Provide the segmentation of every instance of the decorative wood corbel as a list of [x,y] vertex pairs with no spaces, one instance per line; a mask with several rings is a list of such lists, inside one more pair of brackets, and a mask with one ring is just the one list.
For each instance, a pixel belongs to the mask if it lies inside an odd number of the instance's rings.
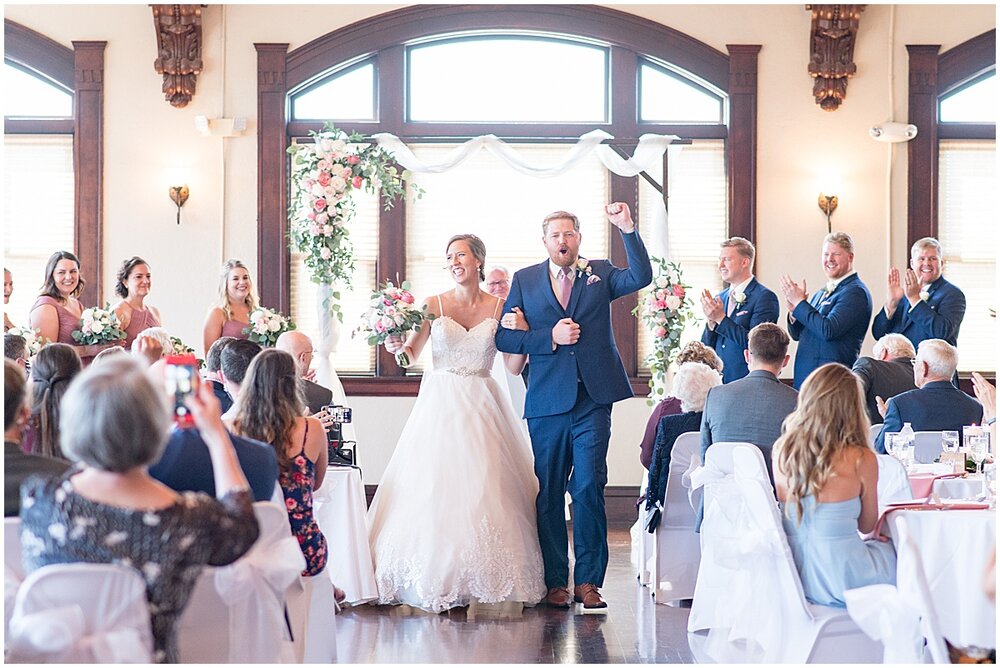
[[857,68],[853,60],[853,51],[861,14],[867,5],[805,5],[812,13],[809,73],[814,79],[813,93],[817,104],[825,111],[835,111],[845,99],[848,81],[856,72]]
[[180,108],[185,107],[190,101],[195,93],[196,79],[203,66],[201,55],[202,45],[201,4],[176,5],[151,5],[157,37],[158,56],[154,62],[156,72],[163,75],[163,91],[165,98],[173,106]]

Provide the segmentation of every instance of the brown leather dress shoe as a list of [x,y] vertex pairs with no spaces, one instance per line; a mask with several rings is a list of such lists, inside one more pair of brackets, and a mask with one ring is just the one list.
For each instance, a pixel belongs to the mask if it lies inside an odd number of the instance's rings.
[[582,603],[585,609],[606,608],[607,604],[601,595],[598,587],[595,584],[585,583],[574,588],[574,600],[578,603]]
[[545,598],[545,602],[551,607],[564,608],[569,608],[572,600],[568,586],[550,588]]

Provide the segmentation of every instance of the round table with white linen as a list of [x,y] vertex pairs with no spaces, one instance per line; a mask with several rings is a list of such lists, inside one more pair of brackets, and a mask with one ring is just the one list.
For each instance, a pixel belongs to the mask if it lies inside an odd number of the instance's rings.
[[[920,553],[932,601],[943,635],[954,645],[996,648],[996,611],[994,603],[986,597],[983,586],[987,561],[995,548],[996,540],[996,510],[958,510],[918,511],[898,510],[888,517],[891,534],[897,535],[899,522],[903,521]],[[897,581],[897,587],[901,590],[916,591],[916,583]]]
[[377,599],[378,595],[369,545],[366,516],[367,508],[360,470],[354,467],[334,466],[327,469],[323,485],[314,492],[313,502],[314,516],[327,541],[328,549],[328,562],[325,571],[333,583],[345,591],[347,603],[354,605]]

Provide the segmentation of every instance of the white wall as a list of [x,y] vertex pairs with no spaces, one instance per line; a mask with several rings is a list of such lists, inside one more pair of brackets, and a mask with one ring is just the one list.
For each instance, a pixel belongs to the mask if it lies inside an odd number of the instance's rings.
[[[256,42],[288,42],[292,50],[332,30],[402,5],[211,5],[203,10],[205,71],[198,77],[196,96],[186,109],[175,109],[162,99],[161,78],[153,71],[156,43],[150,8],[145,5],[5,5],[5,16],[70,47],[71,40],[108,40],[105,69],[105,267],[101,279],[109,295],[117,263],[135,253],[147,257],[155,275],[151,301],[162,309],[168,329],[200,349],[202,319],[217,288],[217,271],[226,257],[240,257],[256,270]],[[759,278],[773,287],[785,271],[815,288],[822,282],[818,251],[827,227],[815,199],[831,183],[840,200],[833,227],[852,233],[860,250],[856,265],[878,304],[884,297],[884,277],[890,258],[898,264],[906,258],[906,149],[871,142],[866,129],[888,118],[906,120],[907,66],[906,44],[937,43],[945,50],[996,26],[995,5],[870,5],[862,15],[855,53],[858,73],[850,82],[845,103],[837,112],[823,112],[812,102],[812,81],[807,73],[810,15],[801,4],[785,5],[610,5],[668,25],[725,52],[725,44],[762,44],[758,72],[758,206]],[[358,397],[353,402],[366,483],[378,481],[414,399]],[[610,485],[637,484],[641,473],[636,452],[648,411],[643,399],[633,399],[615,406],[610,461]],[[195,115],[246,116],[247,136],[228,139],[201,137],[193,127]],[[176,170],[183,172],[192,192],[178,227],[166,192]]]

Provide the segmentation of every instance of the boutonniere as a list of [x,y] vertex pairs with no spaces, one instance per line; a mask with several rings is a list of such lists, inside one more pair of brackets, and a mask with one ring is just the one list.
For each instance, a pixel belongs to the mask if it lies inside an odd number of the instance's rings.
[[919,294],[920,299],[925,302],[929,300],[930,294],[928,290],[926,289],[922,289]]
[[747,298],[746,294],[742,292],[735,292],[731,294],[732,298],[737,306],[742,306],[745,302]]
[[599,276],[595,276],[588,260],[584,258],[579,258],[576,264],[577,278],[585,276],[587,277],[586,285],[590,285],[601,280]]
[[838,284],[834,281],[828,281],[825,286],[825,290],[827,294],[832,294]]

